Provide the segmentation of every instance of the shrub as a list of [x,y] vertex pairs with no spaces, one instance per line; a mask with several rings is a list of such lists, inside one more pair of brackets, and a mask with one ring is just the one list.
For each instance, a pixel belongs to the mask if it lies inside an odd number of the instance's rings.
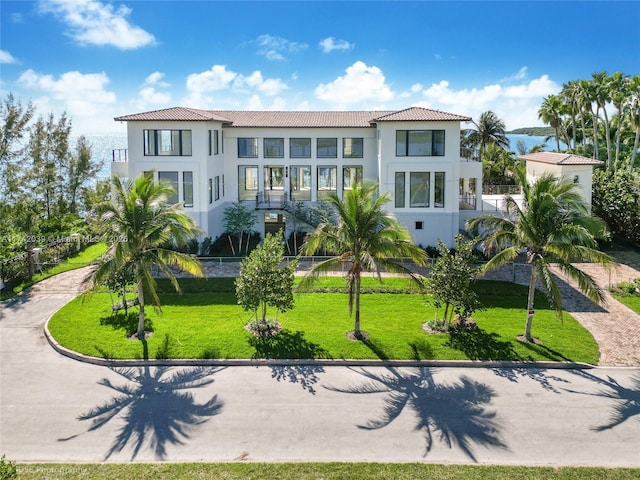
[[6,460],[6,456],[4,454],[0,460],[0,480],[9,480],[17,478],[17,467],[15,462],[10,461]]

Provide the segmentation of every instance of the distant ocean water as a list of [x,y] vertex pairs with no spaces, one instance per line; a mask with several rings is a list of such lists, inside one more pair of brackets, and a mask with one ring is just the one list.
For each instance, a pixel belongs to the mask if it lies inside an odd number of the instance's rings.
[[[102,162],[102,168],[97,177],[98,180],[110,178],[111,174],[112,152],[115,149],[127,149],[127,139],[126,132],[121,134],[83,134],[91,147],[92,159],[96,162]],[[71,148],[74,148],[78,136],[71,136],[70,141]]]
[[[98,161],[103,163],[102,169],[98,175],[98,179],[105,179],[110,178],[111,174],[112,151],[115,149],[127,149],[127,137],[125,132],[121,134],[86,134],[85,136],[91,146],[93,161]],[[552,140],[545,143],[545,136],[530,136],[522,134],[508,134],[507,137],[510,142],[510,149],[515,152],[517,140],[522,140],[525,144],[528,150],[539,144],[545,144],[544,151],[550,151],[555,149],[555,141]],[[75,145],[76,138],[71,137],[71,144]],[[565,147],[562,143],[560,147]]]

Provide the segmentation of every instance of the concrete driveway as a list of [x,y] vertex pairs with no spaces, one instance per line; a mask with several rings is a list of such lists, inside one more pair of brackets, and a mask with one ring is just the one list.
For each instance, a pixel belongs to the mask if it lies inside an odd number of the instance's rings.
[[418,368],[318,366],[111,368],[80,363],[54,353],[43,336],[42,325],[51,314],[77,294],[80,272],[69,272],[42,283],[25,295],[0,304],[0,451],[10,459],[24,462],[231,461],[354,461],[511,464],[518,465],[588,465],[640,467],[640,368],[597,368],[584,370],[469,368]]

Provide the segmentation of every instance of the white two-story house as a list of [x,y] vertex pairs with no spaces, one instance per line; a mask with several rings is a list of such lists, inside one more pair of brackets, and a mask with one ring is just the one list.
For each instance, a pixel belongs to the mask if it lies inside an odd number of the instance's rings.
[[116,121],[127,122],[128,142],[127,162],[113,162],[112,174],[130,179],[154,169],[157,180],[166,180],[174,185],[177,194],[170,200],[184,202],[184,208],[207,234],[214,238],[224,233],[223,211],[234,202],[245,202],[258,213],[257,230],[262,234],[282,228],[288,233],[302,222],[292,222],[292,205],[299,201],[310,207],[331,193],[341,196],[359,180],[377,181],[381,193],[389,192],[392,200],[387,207],[411,233],[416,244],[435,245],[438,238],[453,246],[454,237],[467,219],[479,213],[481,198],[482,172],[481,163],[462,157],[460,147],[460,123],[470,121],[470,117],[415,107],[397,111],[221,111],[177,107],[116,117]]

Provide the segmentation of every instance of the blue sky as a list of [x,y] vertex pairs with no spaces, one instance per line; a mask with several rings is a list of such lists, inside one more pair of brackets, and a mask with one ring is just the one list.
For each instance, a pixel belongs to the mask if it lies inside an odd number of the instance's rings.
[[24,103],[32,100],[39,114],[69,112],[76,134],[124,131],[124,127],[113,121],[114,116],[180,105],[207,109],[330,110],[401,109],[416,105],[472,116],[491,109],[504,119],[509,129],[540,124],[536,112],[544,96],[558,92],[566,81],[585,78],[598,71],[640,74],[640,1],[500,2],[321,1],[293,1],[287,2],[50,0],[39,2],[1,0],[0,5],[0,92],[4,99],[10,91]]

